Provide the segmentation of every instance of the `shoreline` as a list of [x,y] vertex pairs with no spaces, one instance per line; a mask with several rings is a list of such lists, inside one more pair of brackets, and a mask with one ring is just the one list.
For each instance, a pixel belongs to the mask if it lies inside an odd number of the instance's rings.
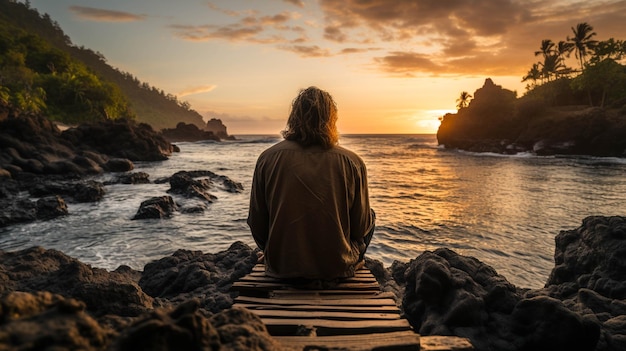
[[[381,290],[393,292],[402,311],[415,330],[424,335],[453,335],[469,338],[476,349],[511,350],[552,349],[611,350],[626,346],[626,280],[623,276],[626,259],[620,253],[626,251],[626,217],[587,217],[579,228],[559,233],[556,237],[555,264],[545,288],[532,290],[515,286],[489,266],[474,258],[460,255],[448,249],[428,250],[410,261],[386,267],[380,262],[366,259],[367,265],[380,283]],[[184,250],[148,263],[141,272],[123,265],[112,271],[92,267],[60,252],[36,247],[12,252],[0,251],[0,321],[0,331],[12,336],[0,339],[0,346],[17,347],[54,335],[53,345],[86,344],[90,350],[119,349],[141,341],[137,338],[160,340],[174,338],[175,334],[151,332],[145,329],[156,324],[167,330],[196,328],[202,340],[189,340],[192,346],[210,339],[209,334],[252,326],[255,332],[246,334],[269,350],[276,346],[258,318],[248,312],[231,309],[235,294],[228,289],[233,282],[250,272],[257,260],[257,251],[242,242],[234,242],[229,249],[215,254]],[[76,325],[89,325],[90,333],[74,334]],[[196,321],[193,325],[180,325],[183,315]]]

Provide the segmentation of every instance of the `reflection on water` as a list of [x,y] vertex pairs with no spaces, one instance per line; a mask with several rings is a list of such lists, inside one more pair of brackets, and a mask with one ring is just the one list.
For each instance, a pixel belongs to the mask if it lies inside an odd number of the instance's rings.
[[[542,287],[553,265],[554,237],[560,230],[578,227],[584,217],[592,215],[623,215],[626,202],[626,161],[619,159],[537,157],[529,155],[511,156],[466,153],[438,148],[433,135],[344,136],[340,143],[360,154],[368,166],[371,202],[377,213],[376,234],[368,252],[368,257],[380,260],[388,267],[395,260],[407,261],[428,250],[446,247],[465,255],[473,256],[490,265],[515,285],[534,288]],[[240,195],[214,189],[218,199],[202,214],[177,214],[169,220],[130,220],[142,201],[153,196],[165,195],[169,184],[118,185],[108,186],[104,200],[95,204],[69,204],[70,216],[46,222],[37,222],[0,229],[0,250],[14,250],[36,245],[57,249],[95,266],[112,269],[124,263],[139,270],[149,261],[160,258],[180,248],[210,252],[224,250],[237,240],[254,245],[246,224],[249,191],[254,164],[259,153],[280,139],[276,137],[247,136],[238,141],[218,143],[179,143],[182,152],[163,162],[136,164],[136,171],[148,172],[151,180],[169,176],[180,170],[210,170],[242,183],[245,189]],[[110,174],[99,178],[107,180]]]

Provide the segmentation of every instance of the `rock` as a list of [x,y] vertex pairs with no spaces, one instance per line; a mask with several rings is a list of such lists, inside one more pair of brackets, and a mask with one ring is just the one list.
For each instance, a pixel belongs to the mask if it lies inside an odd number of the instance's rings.
[[52,181],[43,180],[31,186],[29,190],[30,195],[34,197],[39,197],[55,195],[62,195],[72,199],[74,201],[82,203],[89,202],[95,202],[101,200],[105,194],[104,184],[93,180],[77,182],[68,182],[52,180]]
[[37,219],[37,211],[35,203],[27,199],[0,199],[0,227],[4,227],[13,224],[29,222],[33,221]]
[[64,200],[60,196],[56,195],[57,196],[51,196],[40,198],[36,203],[36,215],[37,219],[45,220],[54,218],[68,214],[68,210]]
[[91,267],[56,250],[48,250],[38,247],[14,252],[0,252],[0,272],[5,272],[6,280],[3,285],[6,292],[16,291],[33,292],[46,291],[82,301],[86,304],[86,310],[95,316],[110,314],[122,316],[137,316],[153,307],[153,299],[144,293],[133,278],[128,272],[109,272],[105,270]]
[[115,335],[113,331],[103,328],[90,316],[85,311],[85,304],[74,299],[68,299],[46,292],[27,293],[23,292],[13,292],[2,297],[0,301],[0,350],[29,350],[44,349],[67,350],[106,350],[112,336]]
[[512,313],[512,330],[518,337],[519,350],[594,350],[600,335],[600,329],[598,325],[589,320],[584,319],[578,314],[566,308],[561,301],[545,296],[541,296],[522,300],[516,306]]
[[132,219],[134,220],[141,219],[159,219],[168,218],[172,216],[175,211],[177,211],[178,207],[171,196],[162,196],[160,197],[154,197],[141,203],[140,207],[135,215]]
[[209,140],[220,141],[220,137],[218,137],[214,132],[199,129],[196,125],[192,124],[188,124],[181,122],[176,125],[176,128],[170,129],[163,129],[161,132],[165,139],[171,142],[182,142],[180,141],[191,142]]
[[124,158],[134,161],[156,161],[168,159],[172,152],[172,146],[158,133],[153,130],[149,125],[142,123],[138,124],[132,121],[123,119],[117,119],[83,124],[77,127],[68,129],[61,133],[62,138],[79,148],[83,150],[93,151],[107,155],[114,158]]
[[190,300],[171,311],[164,309],[158,309],[147,315],[143,316],[124,331],[116,343],[116,349],[121,351],[150,350],[220,350],[220,338],[216,330],[209,321],[198,309],[199,302],[195,300]]
[[572,105],[581,101],[587,101],[587,96],[577,96],[568,88],[560,87],[566,80],[552,82],[544,90],[536,89],[545,93],[554,89],[563,93],[558,97],[569,101],[551,102],[557,106],[549,106],[543,97],[539,97],[542,93],[532,91],[517,99],[515,93],[494,84],[491,79],[486,79],[483,86],[475,91],[474,98],[467,107],[459,109],[457,113],[449,113],[442,117],[437,133],[438,143],[452,149],[460,149],[475,152],[489,152],[507,154],[522,152],[530,152],[540,155],[582,155],[624,157],[626,153],[626,133],[625,110],[619,106],[608,108],[590,107],[586,105]]
[[144,268],[139,284],[146,293],[153,297],[164,298],[174,302],[195,297],[203,297],[203,307],[209,311],[216,312],[232,306],[234,293],[229,291],[232,282],[250,272],[257,261],[257,252],[241,242],[235,242],[228,250],[214,254],[204,254],[199,251],[178,250],[170,256],[147,264]]
[[130,160],[123,158],[112,158],[104,164],[104,168],[109,171],[112,172],[126,172],[130,171],[134,169],[134,164]]
[[[626,217],[585,217],[581,226],[575,230],[561,231],[555,238],[556,247],[555,252],[555,266],[551,273],[547,283],[546,287],[573,284],[571,292],[576,293],[581,287],[593,290],[604,296],[615,299],[626,299]],[[562,292],[558,297],[563,298],[571,297]]]
[[258,316],[246,309],[242,308],[232,308],[220,312],[210,318],[210,322],[217,331],[221,342],[221,349],[232,350],[266,350],[271,351],[280,349],[281,345],[274,340],[269,334],[266,327]]
[[202,179],[198,180],[194,179],[190,173],[185,171],[179,171],[170,177],[170,188],[167,193],[170,193],[180,195],[187,198],[199,198],[211,204],[217,197],[208,192],[211,187],[211,182],[207,179]]
[[150,177],[148,173],[142,172],[129,172],[127,173],[121,174],[117,176],[113,179],[104,182],[105,185],[120,184],[146,184],[150,183],[149,177]]

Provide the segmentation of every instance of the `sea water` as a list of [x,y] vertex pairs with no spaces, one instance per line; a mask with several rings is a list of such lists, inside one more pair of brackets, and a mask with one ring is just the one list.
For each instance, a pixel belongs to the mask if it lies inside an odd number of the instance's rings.
[[[491,266],[512,283],[524,288],[541,288],[554,265],[554,237],[562,230],[570,230],[579,226],[585,217],[595,215],[626,215],[626,159],[585,157],[541,157],[530,154],[508,155],[470,153],[439,147],[435,135],[347,135],[341,137],[340,144],[358,153],[367,165],[371,204],[377,214],[376,232],[366,256],[382,261],[388,268],[394,260],[407,262],[428,250],[447,247],[460,254],[474,257]],[[96,203],[83,204],[67,203],[70,215],[49,221],[40,221],[0,228],[0,249],[11,251],[38,245],[48,249],[56,249],[93,266],[112,270],[123,264],[141,271],[146,263],[169,255],[178,249],[199,250],[207,253],[225,250],[236,240],[255,247],[246,223],[250,187],[255,161],[261,151],[281,140],[278,136],[250,136],[238,136],[236,141],[177,143],[182,151],[161,162],[138,162],[134,171],[148,172],[152,181],[169,176],[180,170],[209,170],[243,184],[244,192],[232,194],[216,188],[211,192],[219,198],[202,213],[189,214],[177,213],[170,219],[131,220],[143,200],[168,194],[169,184],[108,185],[104,199]],[[101,181],[111,180],[115,175],[105,174],[95,178]],[[189,204],[196,201],[174,197],[178,203]]]

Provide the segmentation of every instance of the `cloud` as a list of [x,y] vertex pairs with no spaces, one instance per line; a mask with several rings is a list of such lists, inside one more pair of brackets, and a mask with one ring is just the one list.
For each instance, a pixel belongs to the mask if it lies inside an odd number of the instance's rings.
[[[421,74],[486,74],[523,75],[536,59],[533,54],[539,47],[541,40],[549,38],[556,42],[572,34],[570,28],[583,21],[593,25],[599,40],[611,37],[623,38],[623,25],[626,21],[626,0],[609,0],[598,2],[572,2],[567,0],[526,1],[502,0],[460,0],[438,1],[416,0],[398,1],[376,0],[345,0],[339,5],[337,0],[320,0],[319,4],[324,16],[324,39],[346,46],[340,53],[358,53],[360,45],[387,47],[388,54],[373,58],[373,62],[381,71],[392,75],[409,76]],[[370,38],[367,44],[362,38]]]
[[178,93],[178,97],[182,97],[190,95],[202,93],[209,92],[213,90],[218,86],[215,85],[204,85],[202,86],[192,87],[184,90]]
[[283,0],[286,2],[294,5],[301,8],[304,8],[304,2],[301,0]]
[[70,6],[68,9],[81,19],[102,22],[127,22],[140,21],[145,19],[146,15],[139,15],[126,12],[93,8],[92,7],[74,6]]
[[323,49],[317,45],[284,45],[278,47],[283,50],[292,52],[297,54],[302,57],[327,57],[332,56],[331,52],[327,49]]

